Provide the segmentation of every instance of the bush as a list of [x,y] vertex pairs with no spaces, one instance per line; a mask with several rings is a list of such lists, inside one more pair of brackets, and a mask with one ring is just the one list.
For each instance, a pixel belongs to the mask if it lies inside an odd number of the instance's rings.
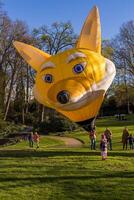
[[16,125],[14,123],[3,121],[5,120],[0,119],[0,137],[2,138],[6,136],[10,133],[12,133],[20,131],[24,128],[22,127],[24,126]]
[[39,130],[38,131],[42,134],[47,134],[51,132],[53,133],[58,132],[71,131],[75,129],[76,129],[77,125],[74,123],[73,123],[67,119],[66,119],[62,117],[56,116],[53,118],[49,118],[49,119],[45,121],[40,123],[40,124],[35,126],[34,128]]

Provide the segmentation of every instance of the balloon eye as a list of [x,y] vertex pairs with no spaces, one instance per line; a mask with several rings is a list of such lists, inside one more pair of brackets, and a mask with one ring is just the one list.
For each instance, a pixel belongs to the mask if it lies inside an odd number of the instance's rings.
[[74,66],[73,71],[76,73],[81,73],[84,69],[83,65],[82,64],[78,64]]
[[44,81],[48,83],[52,83],[53,79],[53,78],[51,74],[46,74],[43,78]]

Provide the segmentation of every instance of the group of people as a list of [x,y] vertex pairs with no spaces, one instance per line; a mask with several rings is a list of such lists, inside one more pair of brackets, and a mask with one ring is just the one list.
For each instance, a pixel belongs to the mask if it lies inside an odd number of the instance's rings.
[[[101,152],[102,160],[105,160],[107,157],[107,149],[112,150],[112,133],[110,129],[108,128],[106,128],[104,132],[101,136],[100,144],[100,148]],[[134,149],[134,136],[133,138],[132,134],[129,134],[128,129],[125,127],[123,131],[122,137],[123,149],[123,150],[128,147],[128,143],[129,143],[130,149]],[[91,150],[96,150],[96,133],[95,129],[89,132],[90,144]]]
[[[107,149],[112,150],[112,133],[110,129],[108,128],[106,128],[104,132],[101,136],[100,144],[100,148],[101,152],[102,160],[105,160],[107,157]],[[123,150],[128,148],[128,143],[130,148],[130,149],[134,149],[134,138],[131,133],[130,135],[126,126],[123,131],[122,137],[123,149]],[[29,143],[29,147],[33,148],[35,144],[36,149],[37,148],[39,148],[40,137],[37,131],[29,133],[28,138]],[[96,150],[96,134],[95,127],[93,130],[89,132],[90,144],[91,150]]]
[[[96,150],[96,133],[95,129],[91,131],[90,130],[89,134],[91,146],[91,150]],[[109,149],[112,150],[112,131],[111,133],[110,129],[106,128],[106,129],[103,134],[104,135],[106,139],[108,144],[109,144]]]
[[35,143],[36,148],[39,148],[39,143],[40,139],[39,135],[37,131],[36,130],[33,134],[33,132],[29,133],[28,138],[29,143],[29,147],[33,148]]
[[[101,134],[100,147],[102,158],[102,160],[105,160],[107,157],[107,147],[109,144],[109,150],[112,150],[112,131],[111,133],[110,129],[106,128],[106,129],[102,135]],[[95,129],[89,132],[89,133],[91,148],[91,150],[96,150],[96,133]]]

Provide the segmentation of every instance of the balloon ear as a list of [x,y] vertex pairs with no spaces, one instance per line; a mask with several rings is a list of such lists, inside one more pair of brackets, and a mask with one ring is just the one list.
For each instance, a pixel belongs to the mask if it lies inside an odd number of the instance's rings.
[[93,51],[100,53],[101,53],[101,33],[100,20],[98,8],[95,5],[91,11],[88,16],[83,26],[80,36],[76,45],[76,48],[85,48],[90,50]]
[[13,44],[20,54],[31,67],[37,71],[39,70],[41,66],[46,60],[47,59],[51,56],[50,55],[30,45],[28,45],[24,43],[16,41]]

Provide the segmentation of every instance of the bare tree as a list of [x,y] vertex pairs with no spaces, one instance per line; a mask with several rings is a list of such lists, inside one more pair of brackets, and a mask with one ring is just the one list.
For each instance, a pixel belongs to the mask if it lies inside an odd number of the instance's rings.
[[[118,68],[120,69],[124,68],[124,63],[125,61],[125,65],[127,72],[130,76],[134,77],[134,21],[130,21],[125,24],[123,24],[120,30],[120,32],[115,38],[112,42],[112,46],[114,50],[114,60]],[[130,84],[132,88],[134,84],[133,80],[134,80],[133,78],[132,78],[133,79],[129,79],[129,84]]]
[[[5,102],[5,110],[4,119],[6,120],[8,112],[11,99],[12,95],[13,87],[17,79],[17,75],[20,69],[22,61],[22,58],[19,57],[16,51],[13,46],[13,42],[14,40],[25,41],[27,40],[28,41],[30,37],[28,34],[28,30],[26,25],[22,22],[17,20],[18,21],[13,22],[9,19],[7,15],[4,14],[0,26],[1,33],[0,38],[0,67],[1,73],[3,72],[5,76],[3,76],[3,87],[2,96]],[[26,66],[26,64],[23,65]]]
[[57,53],[57,52],[65,50],[67,48],[74,46],[75,43],[77,38],[76,33],[75,35],[72,26],[70,22],[64,23],[58,23],[56,22],[52,24],[50,28],[46,27],[48,26],[43,26],[38,29],[34,29],[33,32],[33,36],[37,39],[39,47],[47,52],[52,55]]
[[126,96],[125,97],[120,99],[119,102],[122,99],[126,99],[127,105],[127,112],[130,113],[130,87],[132,91],[133,89],[134,91],[134,21],[130,21],[124,24],[123,24],[118,35],[112,40],[112,47],[114,51],[113,56],[113,58],[117,68],[117,74],[116,79],[118,83],[118,86],[121,85],[121,89],[123,84],[125,89],[125,92],[119,93]]

